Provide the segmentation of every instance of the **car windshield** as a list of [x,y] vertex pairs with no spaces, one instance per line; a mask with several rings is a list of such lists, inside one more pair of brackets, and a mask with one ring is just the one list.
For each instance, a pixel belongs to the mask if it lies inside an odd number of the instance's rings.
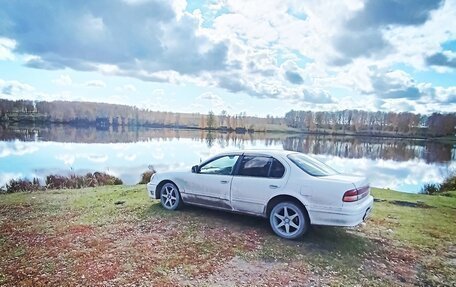
[[297,166],[302,170],[311,175],[316,176],[326,176],[338,174],[338,172],[327,165],[309,156],[298,153],[288,155],[288,158]]

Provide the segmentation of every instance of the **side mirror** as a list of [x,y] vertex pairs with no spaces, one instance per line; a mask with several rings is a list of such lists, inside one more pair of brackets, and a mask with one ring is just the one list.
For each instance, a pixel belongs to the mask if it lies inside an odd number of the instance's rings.
[[199,171],[199,166],[197,165],[193,165],[191,169],[192,173],[198,173]]

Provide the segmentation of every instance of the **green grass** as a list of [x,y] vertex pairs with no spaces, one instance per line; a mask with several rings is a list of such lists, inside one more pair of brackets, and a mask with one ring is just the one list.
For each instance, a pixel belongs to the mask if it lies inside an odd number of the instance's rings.
[[90,192],[90,189],[82,190],[79,192],[85,196],[76,196],[69,199],[68,203],[71,208],[76,211],[83,211],[84,215],[79,218],[81,223],[102,225],[117,221],[119,216],[123,218],[123,220],[135,220],[138,214],[144,212],[150,204],[145,196],[145,190],[137,187],[124,187],[120,186],[114,187],[105,187],[98,187],[94,192]]
[[[247,285],[293,285],[290,280],[297,280],[302,286],[319,284],[333,286],[367,285],[371,286],[426,285],[449,285],[456,280],[455,268],[451,264],[456,246],[456,192],[450,192],[449,196],[436,196],[409,194],[374,188],[373,195],[381,202],[375,202],[372,216],[365,226],[354,228],[315,227],[301,240],[289,241],[275,236],[264,219],[186,206],[182,211],[168,212],[161,207],[158,201],[149,199],[144,185],[131,186],[107,186],[77,190],[61,190],[0,195],[0,284],[28,286],[45,285],[95,285],[104,282],[120,285],[144,283],[160,286],[193,285],[224,285],[227,281]],[[250,278],[239,270],[231,274],[222,271],[236,258],[240,258],[246,273],[253,272]],[[429,208],[402,206],[392,203],[399,200],[413,203],[420,202]],[[66,269],[65,277],[59,272]]]
[[[366,232],[371,235],[376,234],[391,241],[393,245],[402,247],[419,258],[417,266],[418,276],[421,285],[428,286],[451,286],[456,280],[456,270],[454,263],[456,255],[448,252],[456,247],[456,191],[449,192],[445,195],[432,195],[410,194],[381,189],[373,189],[373,197],[386,201],[375,204],[373,215],[372,224],[368,224]],[[424,204],[428,208],[405,207],[392,203],[395,201],[403,201]]]
[[[387,201],[378,203],[374,205],[373,217],[381,226],[392,230],[391,236],[399,244],[411,245],[420,248],[433,248],[450,243],[455,243],[456,233],[456,201],[455,192],[450,192],[451,196],[411,194],[397,192],[381,189],[374,189],[373,194],[375,198]],[[429,206],[429,208],[420,208],[400,206],[392,203],[394,201],[421,202]],[[375,232],[375,228],[370,231]],[[376,225],[371,226],[376,228]]]

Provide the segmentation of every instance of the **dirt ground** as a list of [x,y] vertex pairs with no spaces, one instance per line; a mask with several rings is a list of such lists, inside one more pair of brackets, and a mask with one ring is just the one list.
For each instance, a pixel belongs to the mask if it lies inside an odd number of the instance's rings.
[[[381,207],[366,224],[353,229],[322,227],[314,227],[304,238],[297,241],[284,240],[275,236],[264,219],[193,207],[188,207],[176,212],[165,211],[158,202],[147,199],[144,186],[128,187],[107,187],[77,191],[53,191],[4,195],[0,195],[0,285],[5,286],[399,286],[425,286],[436,285],[456,286],[455,263],[456,259],[455,238],[435,238],[446,242],[437,248],[432,245],[422,245],[401,237],[401,231],[394,218],[389,218],[383,214],[381,205],[385,205],[385,209],[390,209],[388,202],[377,202],[375,207]],[[450,219],[455,213],[443,214]],[[447,235],[453,236],[452,230]]]

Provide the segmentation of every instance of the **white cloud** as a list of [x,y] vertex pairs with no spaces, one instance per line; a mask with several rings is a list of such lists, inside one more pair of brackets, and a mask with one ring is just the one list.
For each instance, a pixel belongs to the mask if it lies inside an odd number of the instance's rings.
[[[221,97],[211,92],[205,92],[196,98],[197,101],[193,105],[194,108],[202,108],[206,106],[208,109],[217,112],[219,112],[224,109],[226,105],[224,101],[223,101]],[[209,106],[206,104],[201,102],[206,102],[208,101],[209,102]]]
[[[80,3],[66,2],[59,6],[52,5],[54,1],[46,0],[32,7],[25,1],[5,2],[2,6],[4,23],[15,23],[5,28],[3,33],[19,42],[17,52],[37,56],[39,60],[28,64],[38,68],[69,67],[76,70],[90,70],[103,69],[110,73],[118,71],[135,77],[138,71],[144,70],[150,73],[171,70],[176,71],[181,74],[195,74],[204,71],[224,69],[227,46],[222,42],[215,42],[203,34],[198,32],[200,20],[197,16],[182,11],[186,5],[185,1],[176,1],[172,3],[165,1],[137,1],[133,4],[120,1],[109,1],[101,3],[89,2]],[[48,16],[35,19],[33,25],[28,25],[27,19],[35,16],[38,12]],[[22,33],[23,29],[27,29],[27,33]],[[61,35],[73,35],[68,38]],[[61,24],[65,18],[65,25]]]
[[456,102],[456,86],[451,87],[446,88],[440,87],[436,87],[435,90],[436,100],[443,104],[451,104],[451,103],[455,104]]
[[127,84],[120,87],[117,87],[115,90],[120,93],[125,94],[136,92],[136,90],[137,90],[135,86],[131,84]]
[[155,99],[159,99],[159,100],[163,99],[164,94],[165,96],[165,91],[162,89],[154,89],[152,92],[152,94]]
[[111,64],[96,64],[95,66],[94,64],[94,69],[104,74],[109,75],[115,75],[120,73],[120,70],[117,65]]
[[210,92],[207,92],[202,94],[196,99],[204,100],[219,101],[223,100],[219,96],[215,94]]
[[389,41],[394,48],[393,52],[383,59],[384,65],[391,65],[395,63],[404,63],[421,70],[427,69],[425,61],[426,57],[441,50],[441,44],[445,42],[456,38],[456,21],[453,20],[456,18],[456,1],[450,0],[443,2],[441,9],[433,10],[430,14],[430,19],[421,25],[396,27],[392,29],[384,31],[385,38]]
[[7,81],[0,79],[0,92],[4,97],[13,99],[17,98],[20,99],[22,95],[23,96],[29,96],[31,92],[35,91],[34,87],[28,84],[17,81]]
[[61,86],[68,86],[72,85],[73,82],[70,76],[66,74],[62,74],[57,78],[53,80],[53,84],[54,83]]
[[87,86],[92,87],[99,87],[97,88],[105,87],[106,85],[106,83],[100,80],[90,80],[92,81],[88,81],[84,84]]
[[0,37],[0,60],[14,60],[15,58],[13,52],[12,52],[16,46],[16,41],[15,41],[11,39]]

